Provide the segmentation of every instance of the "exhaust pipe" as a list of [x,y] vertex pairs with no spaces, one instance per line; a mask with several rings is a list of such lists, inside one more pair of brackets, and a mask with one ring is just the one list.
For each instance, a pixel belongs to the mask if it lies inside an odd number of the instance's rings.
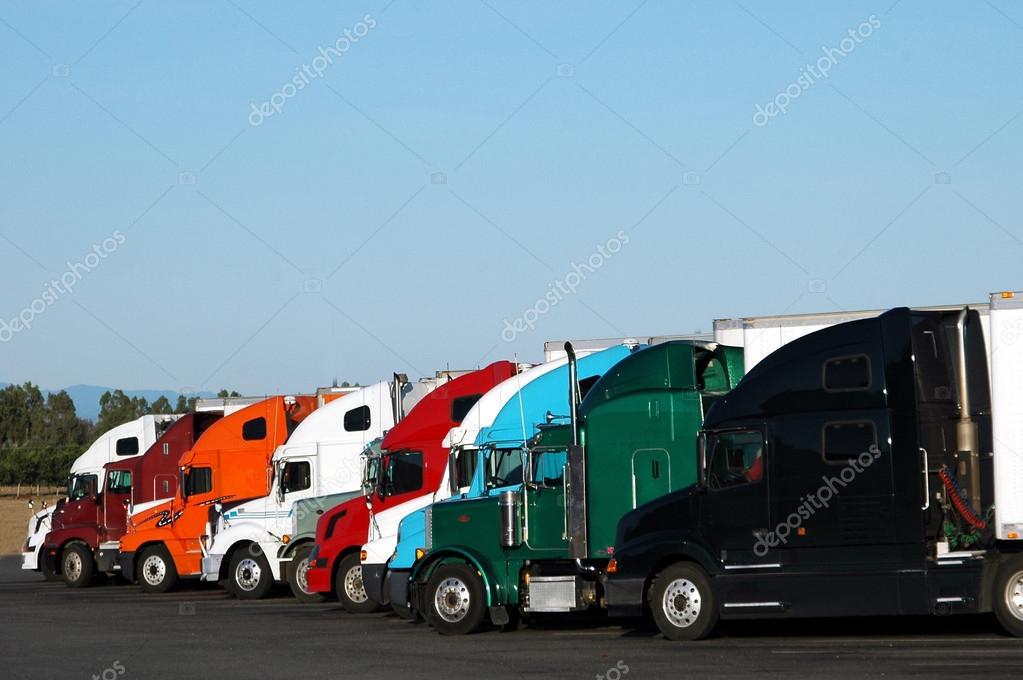
[[579,398],[577,358],[573,347],[570,342],[565,342],[565,351],[568,358],[569,380],[569,395],[570,417],[572,440],[572,446],[579,446],[578,407]]
[[976,423],[972,420],[968,382],[966,344],[966,323],[970,307],[964,307],[959,314],[956,322],[957,336],[958,392],[960,404],[960,415],[956,430],[957,434],[957,448],[960,455],[968,459],[968,484],[970,501],[975,510],[981,511],[979,440]]
[[393,417],[394,424],[397,425],[403,418],[405,414],[404,412],[402,396],[402,389],[408,382],[407,374],[395,373],[393,375],[392,401]]
[[587,512],[587,480],[585,452],[580,443],[580,427],[578,410],[580,399],[578,381],[577,358],[571,343],[565,343],[565,349],[569,362],[569,398],[571,425],[571,444],[568,448],[567,455],[566,475],[563,481],[565,493],[565,538],[569,541],[571,558],[579,560],[588,558]]

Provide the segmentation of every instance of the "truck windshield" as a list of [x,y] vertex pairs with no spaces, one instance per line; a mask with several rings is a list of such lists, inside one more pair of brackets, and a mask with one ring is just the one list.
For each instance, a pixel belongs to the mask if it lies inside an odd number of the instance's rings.
[[96,474],[83,474],[81,475],[73,475],[69,477],[68,484],[68,499],[73,501],[88,497],[92,491],[96,486],[98,479]]
[[382,466],[378,487],[378,494],[383,497],[401,494],[419,490],[423,484],[423,453],[419,451],[401,451],[386,455],[383,459]]
[[496,449],[491,451],[488,458],[487,483],[488,488],[493,488],[521,484],[522,480],[522,457],[523,451],[520,447],[513,449]]

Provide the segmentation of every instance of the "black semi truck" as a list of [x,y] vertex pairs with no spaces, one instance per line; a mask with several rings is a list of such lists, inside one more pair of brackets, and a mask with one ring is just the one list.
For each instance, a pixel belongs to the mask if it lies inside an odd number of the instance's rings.
[[708,637],[720,619],[905,615],[993,612],[1007,632],[1023,637],[1023,359],[1023,295],[1004,293],[992,296],[987,343],[976,310],[925,311],[897,308],[876,317],[836,325],[792,341],[764,359],[728,394],[709,408],[700,437],[699,482],[635,509],[620,520],[606,587],[606,603],[611,616],[652,615],[663,635],[678,641]]

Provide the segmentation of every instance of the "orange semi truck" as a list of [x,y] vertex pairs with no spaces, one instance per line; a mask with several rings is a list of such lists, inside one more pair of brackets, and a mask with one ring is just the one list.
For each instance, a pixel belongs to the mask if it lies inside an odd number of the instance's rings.
[[270,492],[273,471],[270,462],[277,447],[285,443],[298,424],[317,408],[318,398],[309,396],[275,396],[245,408],[222,419],[210,427],[190,450],[181,455],[178,467],[181,478],[174,499],[132,515],[121,543],[118,559],[123,577],[137,582],[145,592],[165,592],[173,588],[179,578],[197,577],[201,575],[201,560],[206,546],[203,542],[225,505],[265,496]]

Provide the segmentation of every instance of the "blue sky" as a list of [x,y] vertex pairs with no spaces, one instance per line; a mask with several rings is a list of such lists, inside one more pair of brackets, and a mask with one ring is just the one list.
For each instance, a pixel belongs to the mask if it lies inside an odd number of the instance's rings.
[[[36,302],[27,327],[0,336],[0,380],[49,386],[94,382],[128,388],[217,389],[223,385],[249,393],[307,390],[336,378],[368,382],[401,370],[416,375],[504,358],[539,359],[544,339],[680,333],[709,329],[713,318],[983,300],[989,291],[1018,287],[1023,234],[1019,218],[1023,119],[1023,9],[1010,2],[635,2],[568,3],[396,0],[332,3],[130,1],[109,3],[0,2],[0,272],[0,322],[8,324]],[[345,49],[258,125],[250,124],[251,107],[267,102],[339,37]],[[629,241],[552,306],[537,301],[621,231]],[[46,287],[117,232],[124,238],[66,292],[39,303]],[[867,36],[834,60],[827,77],[799,86],[800,75],[872,17]],[[753,114],[793,86],[786,111],[755,125]],[[524,333],[501,332],[530,309],[536,314]]]

